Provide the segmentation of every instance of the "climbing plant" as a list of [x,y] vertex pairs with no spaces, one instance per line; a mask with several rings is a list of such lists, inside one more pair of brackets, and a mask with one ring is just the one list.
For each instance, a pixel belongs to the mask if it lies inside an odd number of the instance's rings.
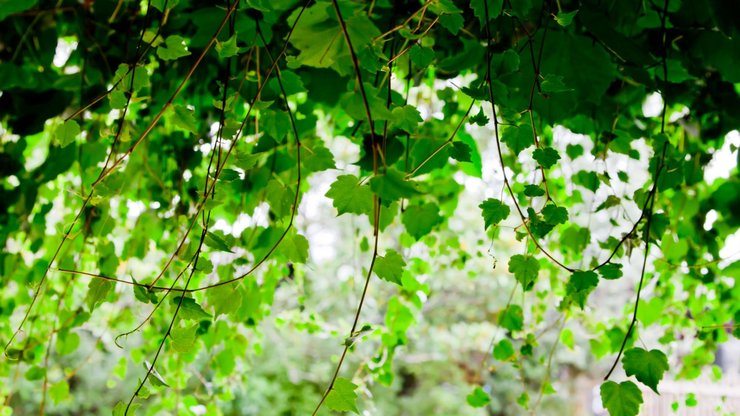
[[[404,375],[392,363],[410,348],[412,327],[425,319],[438,273],[475,269],[473,281],[507,280],[512,293],[488,320],[500,329],[481,360],[465,364],[472,373],[464,398],[471,410],[494,406],[488,375],[504,364],[517,369],[524,388],[516,403],[536,415],[543,396],[554,394],[551,359],[559,340],[570,348],[578,337],[604,371],[599,397],[611,416],[636,416],[649,389],[658,392],[664,377],[695,378],[713,363],[716,346],[738,334],[740,268],[730,243],[740,223],[740,184],[736,161],[710,180],[705,172],[720,148],[735,153],[740,122],[740,16],[732,1],[471,0],[361,1],[345,0],[105,1],[37,0],[0,2],[0,204],[1,336],[5,347],[0,372],[3,414],[26,411],[131,414],[244,414],[237,403],[253,383],[248,366],[260,353],[265,326],[276,312],[292,311],[289,328],[311,334],[334,351],[311,359],[326,363],[324,373],[312,375],[283,413],[360,412],[372,385],[391,385]],[[313,265],[305,209],[309,195],[330,202],[334,222],[354,229],[353,239],[339,243],[341,263],[358,265],[348,280],[326,275]],[[75,403],[82,372],[98,362],[109,391],[95,403]],[[607,317],[594,296],[612,286],[627,291],[617,316]],[[476,247],[461,243],[455,223],[465,218],[476,229]],[[691,351],[675,359],[675,342],[688,339]],[[324,312],[315,299],[332,299],[343,307]],[[465,193],[469,179],[485,184],[481,194]],[[374,290],[388,295],[373,301],[373,317],[365,308]],[[553,345],[542,344],[541,334],[557,331]],[[564,326],[567,320],[581,323],[581,336]],[[527,374],[532,364],[544,370],[537,377]],[[285,385],[297,379],[283,368]]]

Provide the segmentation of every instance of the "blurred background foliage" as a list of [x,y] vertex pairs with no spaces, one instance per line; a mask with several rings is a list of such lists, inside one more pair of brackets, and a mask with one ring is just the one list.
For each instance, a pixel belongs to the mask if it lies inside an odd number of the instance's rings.
[[[740,10],[730,1],[471,0],[351,1],[34,0],[0,2],[0,277],[0,338],[6,346],[0,365],[0,414],[329,414],[346,411],[370,415],[597,414],[632,415],[657,400],[660,380],[695,380],[729,387],[738,377],[740,179],[738,175],[740,55]],[[685,414],[698,405],[694,394],[671,404]],[[713,408],[718,414],[738,409],[731,394]]]

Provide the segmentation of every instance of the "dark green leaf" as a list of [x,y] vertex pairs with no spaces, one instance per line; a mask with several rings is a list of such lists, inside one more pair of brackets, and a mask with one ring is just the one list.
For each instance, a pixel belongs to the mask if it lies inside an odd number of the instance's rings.
[[664,374],[669,368],[667,357],[662,351],[655,349],[649,351],[636,347],[625,351],[622,363],[627,376],[635,375],[637,380],[649,387],[658,394],[657,386]]
[[603,405],[609,412],[610,416],[636,416],[639,412],[640,405],[643,403],[642,393],[636,385],[630,381],[626,381],[618,384],[612,381],[606,381],[601,385],[600,392]]

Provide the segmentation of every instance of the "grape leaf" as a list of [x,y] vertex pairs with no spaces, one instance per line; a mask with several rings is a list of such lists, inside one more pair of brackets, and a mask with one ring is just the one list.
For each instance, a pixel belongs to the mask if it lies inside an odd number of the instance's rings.
[[393,202],[403,198],[408,198],[416,195],[419,193],[414,182],[408,181],[404,178],[404,174],[394,168],[388,168],[385,173],[374,177],[370,180],[370,187],[380,198],[383,205],[388,206]]
[[408,233],[416,240],[428,234],[435,226],[443,221],[443,217],[439,216],[439,208],[434,203],[426,203],[422,205],[411,205],[406,208],[402,215],[402,221]]
[[346,213],[371,215],[373,210],[372,193],[369,187],[364,185],[360,185],[360,179],[352,175],[340,175],[336,180],[325,195],[333,200],[333,205],[337,210],[339,216]]
[[348,411],[359,414],[359,411],[356,405],[357,395],[358,394],[354,391],[359,387],[347,379],[339,376],[335,381],[325,401],[327,407],[332,410],[345,412]]
[[638,387],[630,381],[626,381],[618,384],[612,381],[607,381],[601,385],[600,392],[603,405],[609,412],[610,416],[637,416],[640,406],[643,402],[642,394]]
[[540,265],[535,257],[527,255],[515,255],[510,258],[508,268],[509,272],[513,273],[515,277],[522,285],[524,291],[531,290],[538,276]]
[[658,394],[657,386],[664,374],[669,368],[667,357],[662,351],[655,349],[648,351],[639,347],[635,347],[625,351],[622,363],[627,376],[635,375],[637,380],[649,387]]
[[500,200],[492,198],[488,198],[479,205],[482,211],[482,215],[484,220],[484,229],[487,229],[491,226],[496,225],[508,217],[510,212],[510,208]]
[[507,339],[503,339],[494,346],[493,353],[494,358],[501,361],[506,361],[512,358],[515,354],[515,350],[511,341]]
[[491,400],[488,394],[480,387],[476,387],[466,398],[467,403],[471,406],[476,408],[483,407],[488,404]]
[[375,261],[373,268],[374,273],[379,277],[384,280],[395,283],[402,286],[402,278],[403,270],[406,264],[402,256],[393,250],[387,250],[385,256],[378,256]]
[[185,39],[177,35],[167,36],[164,47],[160,45],[157,49],[157,56],[165,61],[174,60],[192,54],[187,49],[185,45]]
[[55,139],[59,146],[64,147],[74,142],[77,137],[81,131],[80,127],[76,121],[72,120],[66,121],[56,129]]
[[523,324],[524,320],[522,307],[516,304],[512,304],[505,308],[499,316],[498,323],[503,327],[511,331],[518,331],[523,329]]
[[556,164],[560,157],[559,153],[554,149],[550,147],[540,148],[534,150],[533,154],[533,158],[545,169],[549,169]]
[[592,271],[578,271],[574,272],[566,285],[566,296],[574,301],[583,309],[588,296],[593,289],[598,285],[598,275]]

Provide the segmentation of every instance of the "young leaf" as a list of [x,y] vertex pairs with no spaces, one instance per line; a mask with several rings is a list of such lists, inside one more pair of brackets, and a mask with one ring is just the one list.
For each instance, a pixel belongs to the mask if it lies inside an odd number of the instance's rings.
[[521,283],[524,291],[531,290],[537,278],[540,267],[540,264],[535,257],[527,255],[513,255],[510,259],[508,268],[509,272],[514,274],[516,279]]
[[165,46],[159,46],[157,49],[157,56],[162,59],[167,61],[170,60],[175,60],[181,57],[187,56],[191,54],[187,49],[185,45],[184,39],[180,36],[176,35],[166,37]]
[[507,339],[503,339],[494,346],[493,353],[494,358],[501,361],[506,361],[512,358],[515,354],[515,350],[511,341]]
[[601,385],[600,392],[603,405],[609,412],[610,416],[636,416],[639,412],[640,405],[643,403],[642,393],[636,385],[630,381],[626,381],[618,384],[612,381],[607,381]]
[[378,256],[375,262],[373,269],[374,273],[379,277],[384,280],[395,283],[402,286],[401,277],[402,279],[403,270],[406,264],[402,256],[393,250],[388,250],[385,256]]
[[648,351],[639,347],[635,347],[625,351],[622,363],[627,376],[635,375],[637,380],[649,387],[658,394],[657,386],[664,374],[669,368],[667,357],[662,351],[655,349]]
[[496,225],[508,217],[510,212],[510,208],[500,200],[492,198],[488,198],[479,205],[482,211],[482,215],[484,220],[484,229],[488,229],[491,225]]
[[518,331],[523,329],[523,324],[524,320],[522,307],[516,304],[512,304],[505,308],[499,316],[498,322],[501,326],[511,331]]
[[488,394],[480,387],[476,387],[466,398],[467,403],[474,408],[478,408],[483,407],[488,404],[491,400]]
[[327,407],[333,410],[343,412],[350,411],[359,414],[359,411],[356,405],[357,395],[358,394],[354,391],[359,387],[346,378],[338,377],[335,381],[325,401]]
[[76,138],[80,133],[81,131],[80,127],[76,121],[72,120],[68,120],[61,125],[56,129],[55,140],[59,146],[64,147],[74,142]]

